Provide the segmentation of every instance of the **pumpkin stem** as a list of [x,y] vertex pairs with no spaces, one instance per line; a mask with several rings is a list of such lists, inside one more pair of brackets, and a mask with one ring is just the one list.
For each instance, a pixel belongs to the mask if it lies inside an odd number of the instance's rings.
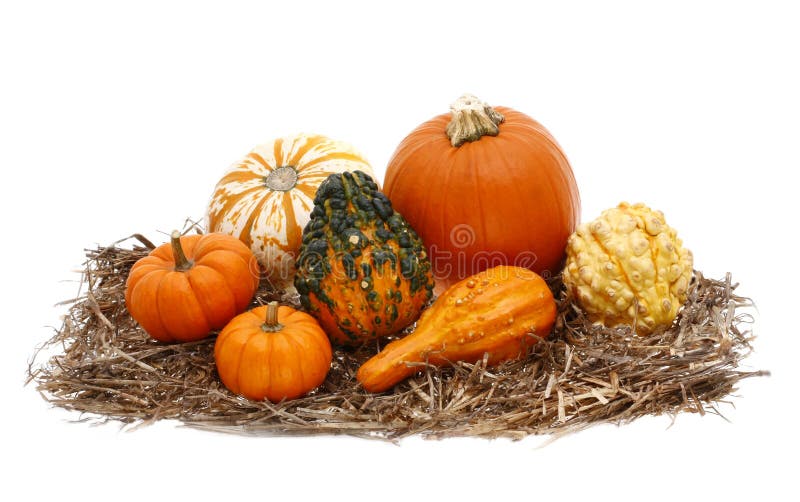
[[181,234],[178,230],[174,230],[171,234],[171,242],[175,264],[175,271],[185,271],[190,269],[193,265],[193,264],[186,256],[180,242],[180,238]]
[[447,135],[454,147],[458,147],[465,142],[478,140],[485,135],[494,136],[498,135],[499,131],[498,125],[504,121],[504,116],[471,94],[464,94],[450,106],[451,112],[451,120],[446,129]]
[[284,327],[278,321],[278,310],[279,306],[277,301],[272,301],[267,304],[266,317],[265,324],[262,324],[262,330],[266,332],[275,332],[279,331]]

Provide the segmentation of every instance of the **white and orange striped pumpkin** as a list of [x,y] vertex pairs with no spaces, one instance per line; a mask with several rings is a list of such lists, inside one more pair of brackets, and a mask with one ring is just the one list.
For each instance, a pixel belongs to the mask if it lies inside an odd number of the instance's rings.
[[233,165],[217,184],[209,205],[206,220],[208,231],[234,235],[248,245],[264,269],[267,279],[276,287],[287,287],[292,284],[295,259],[300,248],[303,229],[308,222],[317,188],[330,174],[359,170],[373,176],[369,163],[351,145],[319,135],[296,134],[258,145],[244,158]]

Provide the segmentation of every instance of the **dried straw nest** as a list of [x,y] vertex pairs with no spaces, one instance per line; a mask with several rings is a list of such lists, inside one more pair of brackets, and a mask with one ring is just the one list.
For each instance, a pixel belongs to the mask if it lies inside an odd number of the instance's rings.
[[[63,349],[40,365],[35,354],[28,375],[46,400],[56,406],[76,411],[93,420],[115,420],[135,426],[161,419],[176,419],[192,427],[247,434],[340,434],[393,440],[416,434],[428,438],[466,436],[522,438],[534,434],[559,435],[599,423],[623,423],[644,415],[718,412],[716,405],[732,392],[740,380],[768,372],[741,370],[739,364],[751,351],[752,334],[745,327],[752,323],[750,300],[736,295],[729,275],[724,281],[710,280],[695,271],[689,297],[674,325],[668,331],[645,337],[633,336],[629,329],[608,329],[592,325],[568,299],[558,281],[551,285],[559,301],[559,316],[551,339],[536,345],[525,359],[486,369],[485,363],[471,364],[459,362],[445,368],[424,367],[419,375],[398,385],[393,392],[373,396],[360,388],[354,376],[359,366],[380,347],[373,345],[356,350],[335,349],[332,368],[323,386],[304,398],[277,404],[250,401],[230,393],[219,381],[213,358],[214,337],[188,344],[163,344],[152,341],[128,315],[124,302],[125,281],[130,267],[153,247],[142,235],[133,235],[139,242],[127,249],[116,244],[87,251],[82,292],[71,304],[60,329],[42,348]],[[296,306],[296,298],[261,288],[254,303],[275,300]]]

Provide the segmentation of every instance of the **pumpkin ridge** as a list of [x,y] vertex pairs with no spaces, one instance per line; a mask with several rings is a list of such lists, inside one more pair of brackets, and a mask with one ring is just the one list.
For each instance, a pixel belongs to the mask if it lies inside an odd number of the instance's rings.
[[[558,152],[560,158],[555,159],[555,154],[553,155],[559,168],[554,170],[558,178],[559,184],[564,185],[576,185],[576,181],[568,160],[566,156],[560,148],[554,138],[550,137],[548,132],[547,136],[543,134],[541,138],[536,138],[546,140],[554,151]],[[562,214],[566,220],[578,222],[580,210],[580,200],[576,197],[570,197],[569,206],[571,209],[570,214]],[[526,142],[530,148],[541,149],[541,145],[534,142],[532,137],[519,132],[512,133],[517,136],[517,140]],[[559,193],[553,190],[554,185],[552,177],[553,172],[548,172],[552,176],[547,176],[550,186],[549,193]],[[572,225],[570,232],[571,233],[577,225]],[[560,206],[559,210],[563,212],[564,208]],[[543,127],[542,131],[547,132]],[[530,130],[538,130],[534,128]]]
[[161,245],[152,251],[151,251],[149,255],[142,259],[149,258],[154,258],[164,265],[166,267],[170,268],[170,263],[174,268],[174,258],[172,250],[169,246],[165,245]]
[[[424,215],[432,213],[431,205],[436,201],[444,206],[441,200],[437,200],[433,197],[425,197],[425,207],[419,214]],[[440,160],[432,155],[430,156],[426,156],[426,161],[422,168],[425,172],[428,172],[428,167]],[[452,160],[449,155],[445,154],[441,163],[444,168],[449,170],[453,167]],[[441,193],[447,192],[444,183],[434,187],[432,182],[428,182],[429,189],[433,191],[435,190]],[[449,247],[447,241],[440,244],[445,248],[438,251],[446,251]],[[435,176],[434,181],[440,181],[441,179]],[[410,166],[410,162],[403,165],[406,167]],[[437,270],[433,270],[434,274],[436,274]],[[390,193],[386,195],[393,195]],[[438,279],[436,276],[434,279]]]
[[257,181],[262,175],[251,170],[244,166],[244,161],[237,166],[232,168],[218,181],[217,186],[219,187],[232,184],[243,185]]
[[[180,245],[184,252],[186,257],[189,261],[194,262],[195,258],[195,249],[197,245],[206,235],[196,234],[188,235],[180,234]],[[171,246],[170,249],[171,252]]]
[[215,194],[212,198],[207,215],[209,231],[218,228],[221,222],[225,221],[225,216],[233,214],[240,215],[248,204],[246,199],[258,197],[265,188],[260,184],[235,193],[227,186],[219,183],[215,189]]
[[[482,199],[483,190],[480,181],[480,162],[471,162],[470,164],[475,182],[476,195],[475,196],[474,201],[478,209],[478,220],[480,224],[480,234],[473,229],[475,233],[475,240],[481,248],[485,247],[484,242],[488,241],[489,227],[486,222],[486,212],[483,210],[484,206]],[[471,249],[469,254],[473,254]],[[465,270],[465,275],[470,275],[466,272]],[[459,274],[456,278],[461,278]]]
[[[392,188],[396,181],[405,178],[404,171],[409,169],[410,164],[407,160],[414,158],[420,153],[419,151],[429,147],[429,142],[413,142],[408,140],[416,133],[412,132],[409,138],[404,139],[402,143],[398,146],[390,159],[390,164],[394,161],[402,160],[403,162],[399,164],[400,168],[396,171],[387,171],[385,178],[385,189],[387,196],[392,197]],[[423,155],[427,162],[433,161],[433,155]],[[433,125],[432,129],[437,131],[442,128]],[[422,172],[428,172],[428,169],[421,169]],[[428,122],[436,122],[435,118]],[[399,156],[403,157],[400,159],[396,158]],[[443,158],[444,161],[449,159]]]
[[325,136],[315,134],[306,136],[305,141],[301,144],[298,145],[299,141],[295,141],[293,145],[293,151],[290,153],[291,157],[286,160],[285,165],[292,166],[296,168],[299,172],[301,166],[305,167],[304,157],[308,154],[315,151],[319,146],[329,142]]
[[[162,269],[151,272],[139,279],[133,287],[130,300],[125,304],[134,319],[142,319],[138,306],[143,301],[150,300],[150,308],[144,308],[147,316],[146,321],[147,325],[153,322],[156,324],[155,329],[140,322],[140,326],[147,332],[158,332],[158,336],[154,336],[157,340],[168,342],[174,340],[161,321],[160,315],[157,302],[157,293],[160,288],[161,281],[169,272],[166,270]],[[146,279],[152,276],[151,274],[159,274],[158,282],[155,286],[156,294],[153,298],[149,298],[144,292],[137,292],[137,290],[142,288],[146,285],[149,286],[149,282],[154,282],[152,278],[148,283]],[[145,299],[140,299],[141,296],[145,296]],[[135,310],[136,314],[131,312]]]
[[224,243],[216,239],[205,239],[199,242],[194,251],[194,259],[196,264],[202,264],[205,259],[214,252],[235,253],[246,263],[252,258],[253,254],[245,244],[238,239],[225,239]]
[[[496,165],[502,166],[506,171],[508,179],[512,180],[511,188],[515,193],[515,200],[525,201],[531,194],[525,193],[526,185],[525,180],[520,180],[518,169],[512,168],[508,162],[501,162]],[[553,195],[559,192],[549,172],[542,174],[540,172],[535,183],[540,184],[544,184],[547,188],[543,190],[547,198],[551,199]],[[534,138],[521,136],[515,140],[521,142],[528,146],[529,151],[535,151],[540,149],[540,145],[536,144]],[[550,264],[552,257],[548,256],[544,256],[534,253],[534,263],[540,260],[547,263],[547,268],[557,266],[554,264]],[[561,216],[563,215],[563,206],[558,204],[551,200],[547,200],[550,204],[551,210]],[[501,149],[500,141],[508,141],[514,139],[506,137],[501,140],[498,137],[498,142],[493,143],[496,152],[500,155]],[[517,255],[508,257],[511,262],[507,265],[518,265],[512,261],[519,260],[519,255],[526,252],[523,250],[517,250]],[[522,210],[520,212],[526,216],[530,216],[528,205],[523,204]],[[541,231],[538,238],[548,238],[549,236],[541,235]],[[533,224],[537,227],[542,223],[538,221]],[[527,237],[526,241],[531,242],[532,237]],[[556,261],[560,262],[563,256]],[[566,239],[567,235],[562,238]]]
[[[247,154],[247,157],[252,159],[265,168],[269,172],[273,171],[274,167],[269,165],[265,159],[258,153],[254,151],[252,151]],[[256,174],[254,177],[258,177]]]
[[161,316],[160,297],[162,294],[162,287],[164,287],[164,282],[169,275],[174,272],[166,271],[159,279],[158,284],[155,289],[155,297],[152,306],[156,317],[163,328],[163,332],[167,335],[168,340],[164,341],[175,342],[177,339],[163,321]]
[[[304,347],[296,340],[297,337],[290,336],[283,331],[277,333],[287,341],[289,346],[292,346],[296,354],[304,354],[306,351]],[[309,387],[310,385],[303,369],[302,358],[300,357],[296,357],[292,359],[299,375],[299,379],[303,387]]]
[[[329,339],[325,333],[321,331],[318,323],[311,316],[310,319],[305,320],[304,332],[308,340],[313,343],[314,348],[313,352],[320,363],[320,366],[325,366],[329,372],[332,359],[332,351]],[[323,377],[319,385],[324,383],[325,378]]]
[[285,161],[284,157],[283,148],[284,138],[279,138],[274,141],[273,148],[273,153],[275,161],[275,165],[278,166],[285,165]]
[[[163,258],[163,257],[150,254],[137,261],[137,269],[144,267],[155,267],[161,269],[165,269],[170,268],[169,260]],[[132,269],[131,272],[135,272]]]
[[537,134],[537,139],[544,141],[556,151],[563,152],[559,144],[546,128],[526,115],[520,114],[521,116],[526,118],[531,121],[530,123],[521,121],[521,120],[513,124],[508,133],[513,133],[523,137],[530,137],[530,133],[533,132]]
[[[309,209],[313,206],[313,200],[316,193],[316,188],[307,184],[299,182],[294,188],[309,200],[310,204]],[[305,206],[305,201],[303,201],[303,202]]]
[[[447,223],[452,220],[447,218],[448,207],[447,206],[447,197],[449,194],[449,190],[444,189],[440,198],[441,210],[442,214],[440,218],[441,232],[441,236],[448,236],[451,242],[444,244],[449,250],[454,243],[452,242],[453,228],[447,229]],[[454,170],[451,163],[444,176],[443,187],[447,187]],[[452,273],[459,274],[458,270],[449,272]]]
[[220,290],[226,291],[230,300],[229,309],[230,315],[226,316],[228,321],[233,318],[237,310],[236,296],[226,280],[225,275],[214,268],[209,266],[196,263],[192,271],[187,271],[187,277],[190,284],[190,288],[196,299],[201,306],[201,310],[206,322],[209,327],[209,331],[222,328],[228,322],[216,323],[212,323],[207,312],[209,310],[218,310],[222,301],[219,297],[215,298],[211,305],[206,304],[206,300],[202,300],[196,293],[196,289],[200,289],[198,282],[201,270],[204,274],[214,273],[215,291],[218,295]]
[[[282,201],[282,206],[284,210],[284,217],[286,224],[286,231],[285,231],[287,246],[290,249],[295,249],[299,250],[302,242],[302,230],[296,222],[296,216],[294,208],[294,201],[292,195],[285,191]],[[296,254],[293,252],[293,258],[296,258]]]
[[[303,172],[302,183],[308,185],[320,184],[332,174],[340,174],[344,172],[353,172],[347,168],[331,166],[327,163],[321,163]],[[364,162],[360,162],[357,168],[359,170],[363,168],[366,170]]]
[[[568,207],[570,210],[568,214],[565,213],[567,207],[559,206],[559,210],[566,221],[571,222],[568,234],[572,234],[580,220],[580,215],[581,205],[577,190],[575,193],[570,195]],[[575,177],[566,155],[562,155],[558,160],[559,169],[555,170],[560,185],[572,185],[577,186]],[[551,193],[558,193],[553,191],[554,181],[552,177],[548,177],[551,187]],[[558,145],[553,140],[552,145]]]
[[[259,330],[248,331],[247,339],[243,345],[243,349],[239,357],[239,377],[237,383],[239,386],[239,391],[247,395],[255,394],[246,387],[252,385],[253,375],[253,369],[259,369],[263,370],[262,354],[270,342],[270,333],[266,333]],[[243,374],[247,382],[242,381]],[[261,350],[256,349],[261,348]]]
[[[234,385],[235,389],[230,389],[234,392],[238,394],[241,390],[241,384],[240,384],[242,368],[242,357],[246,348],[252,339],[258,333],[249,333],[246,339],[242,344],[238,356],[235,358],[237,367],[235,372],[236,380]],[[226,340],[230,339],[230,335]],[[242,328],[238,328],[240,329],[245,330]]]
[[[227,268],[242,268],[248,270],[248,276],[252,272],[247,261],[239,255],[233,255],[238,258],[236,267],[229,264],[235,259],[227,255],[230,251],[218,249],[205,254],[194,266],[202,266],[213,270],[225,278],[224,284],[232,294],[236,306],[234,310],[241,311],[250,303],[253,294],[247,294],[243,296],[239,293],[240,289],[234,289],[229,281],[233,273]],[[253,290],[257,289],[257,284],[254,280],[254,286]],[[221,269],[217,267],[225,267]]]
[[[174,339],[181,342],[192,341],[193,337],[186,335],[176,328],[177,321],[191,319],[195,324],[199,321],[198,317],[202,317],[202,324],[206,327],[202,330],[206,334],[202,338],[208,335],[210,328],[205,318],[202,307],[191,289],[187,273],[183,271],[171,271],[165,275],[159,288],[159,313],[163,321],[165,313],[162,304],[162,295],[170,300],[163,300],[170,304],[176,303],[165,317],[170,321],[163,323]],[[162,284],[164,280],[169,280],[167,287]],[[175,297],[180,298],[180,301],[176,302]],[[177,293],[178,288],[182,291]],[[199,322],[196,327],[200,326]]]
[[[161,260],[149,256],[139,260],[136,267],[131,269],[127,278],[126,297],[126,302],[129,302],[128,293],[137,286],[139,281],[151,273],[158,271],[167,270],[168,265]],[[154,258],[151,260],[144,261],[148,258]]]
[[[273,335],[277,333],[269,333],[267,337],[267,348],[265,349],[268,354],[267,359],[267,365],[269,377],[269,385],[273,388],[277,388],[280,392],[285,394],[285,384],[283,381],[279,366],[275,365],[275,360],[278,344],[275,342],[279,339],[275,336],[268,336]],[[280,352],[281,357],[286,353]]]
[[252,246],[252,234],[253,226],[256,220],[261,214],[264,208],[271,198],[268,197],[262,197],[254,204],[254,208],[250,212],[242,228],[240,235],[240,239]]
[[299,164],[302,164],[302,170],[307,176],[315,174],[315,171],[323,169],[321,165],[333,161],[341,160],[366,164],[366,161],[361,154],[355,152],[335,151],[330,151],[326,153],[321,151],[319,156],[305,161],[300,160]]

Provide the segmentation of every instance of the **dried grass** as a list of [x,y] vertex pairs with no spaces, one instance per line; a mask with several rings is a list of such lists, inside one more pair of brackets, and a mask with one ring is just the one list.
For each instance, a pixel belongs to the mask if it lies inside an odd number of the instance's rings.
[[[153,246],[138,233],[130,238],[139,241],[130,247],[111,246],[88,250],[82,284],[84,292],[71,302],[62,326],[42,348],[57,352],[38,367],[36,354],[30,364],[29,377],[46,400],[58,407],[78,411],[85,420],[102,421],[115,420],[132,427],[163,419],[176,419],[189,426],[233,433],[277,435],[341,434],[395,440],[413,434],[432,439],[453,436],[507,437],[517,439],[536,434],[560,435],[600,423],[624,423],[645,415],[719,412],[716,406],[731,394],[740,380],[769,372],[741,370],[740,363],[751,351],[751,300],[735,295],[730,275],[718,282],[695,272],[687,302],[672,328],[648,337],[633,336],[628,329],[608,329],[591,325],[567,298],[559,282],[551,284],[559,299],[559,316],[552,338],[536,345],[525,359],[496,367],[458,362],[446,368],[422,367],[422,372],[385,394],[373,395],[361,390],[354,377],[359,365],[379,348],[379,343],[356,350],[335,349],[332,368],[323,386],[304,398],[282,403],[254,402],[231,394],[218,379],[213,358],[214,338],[188,344],[163,344],[152,341],[129,316],[124,305],[124,286],[129,268]],[[276,299],[285,304],[296,306],[296,298],[261,288],[254,303]]]

